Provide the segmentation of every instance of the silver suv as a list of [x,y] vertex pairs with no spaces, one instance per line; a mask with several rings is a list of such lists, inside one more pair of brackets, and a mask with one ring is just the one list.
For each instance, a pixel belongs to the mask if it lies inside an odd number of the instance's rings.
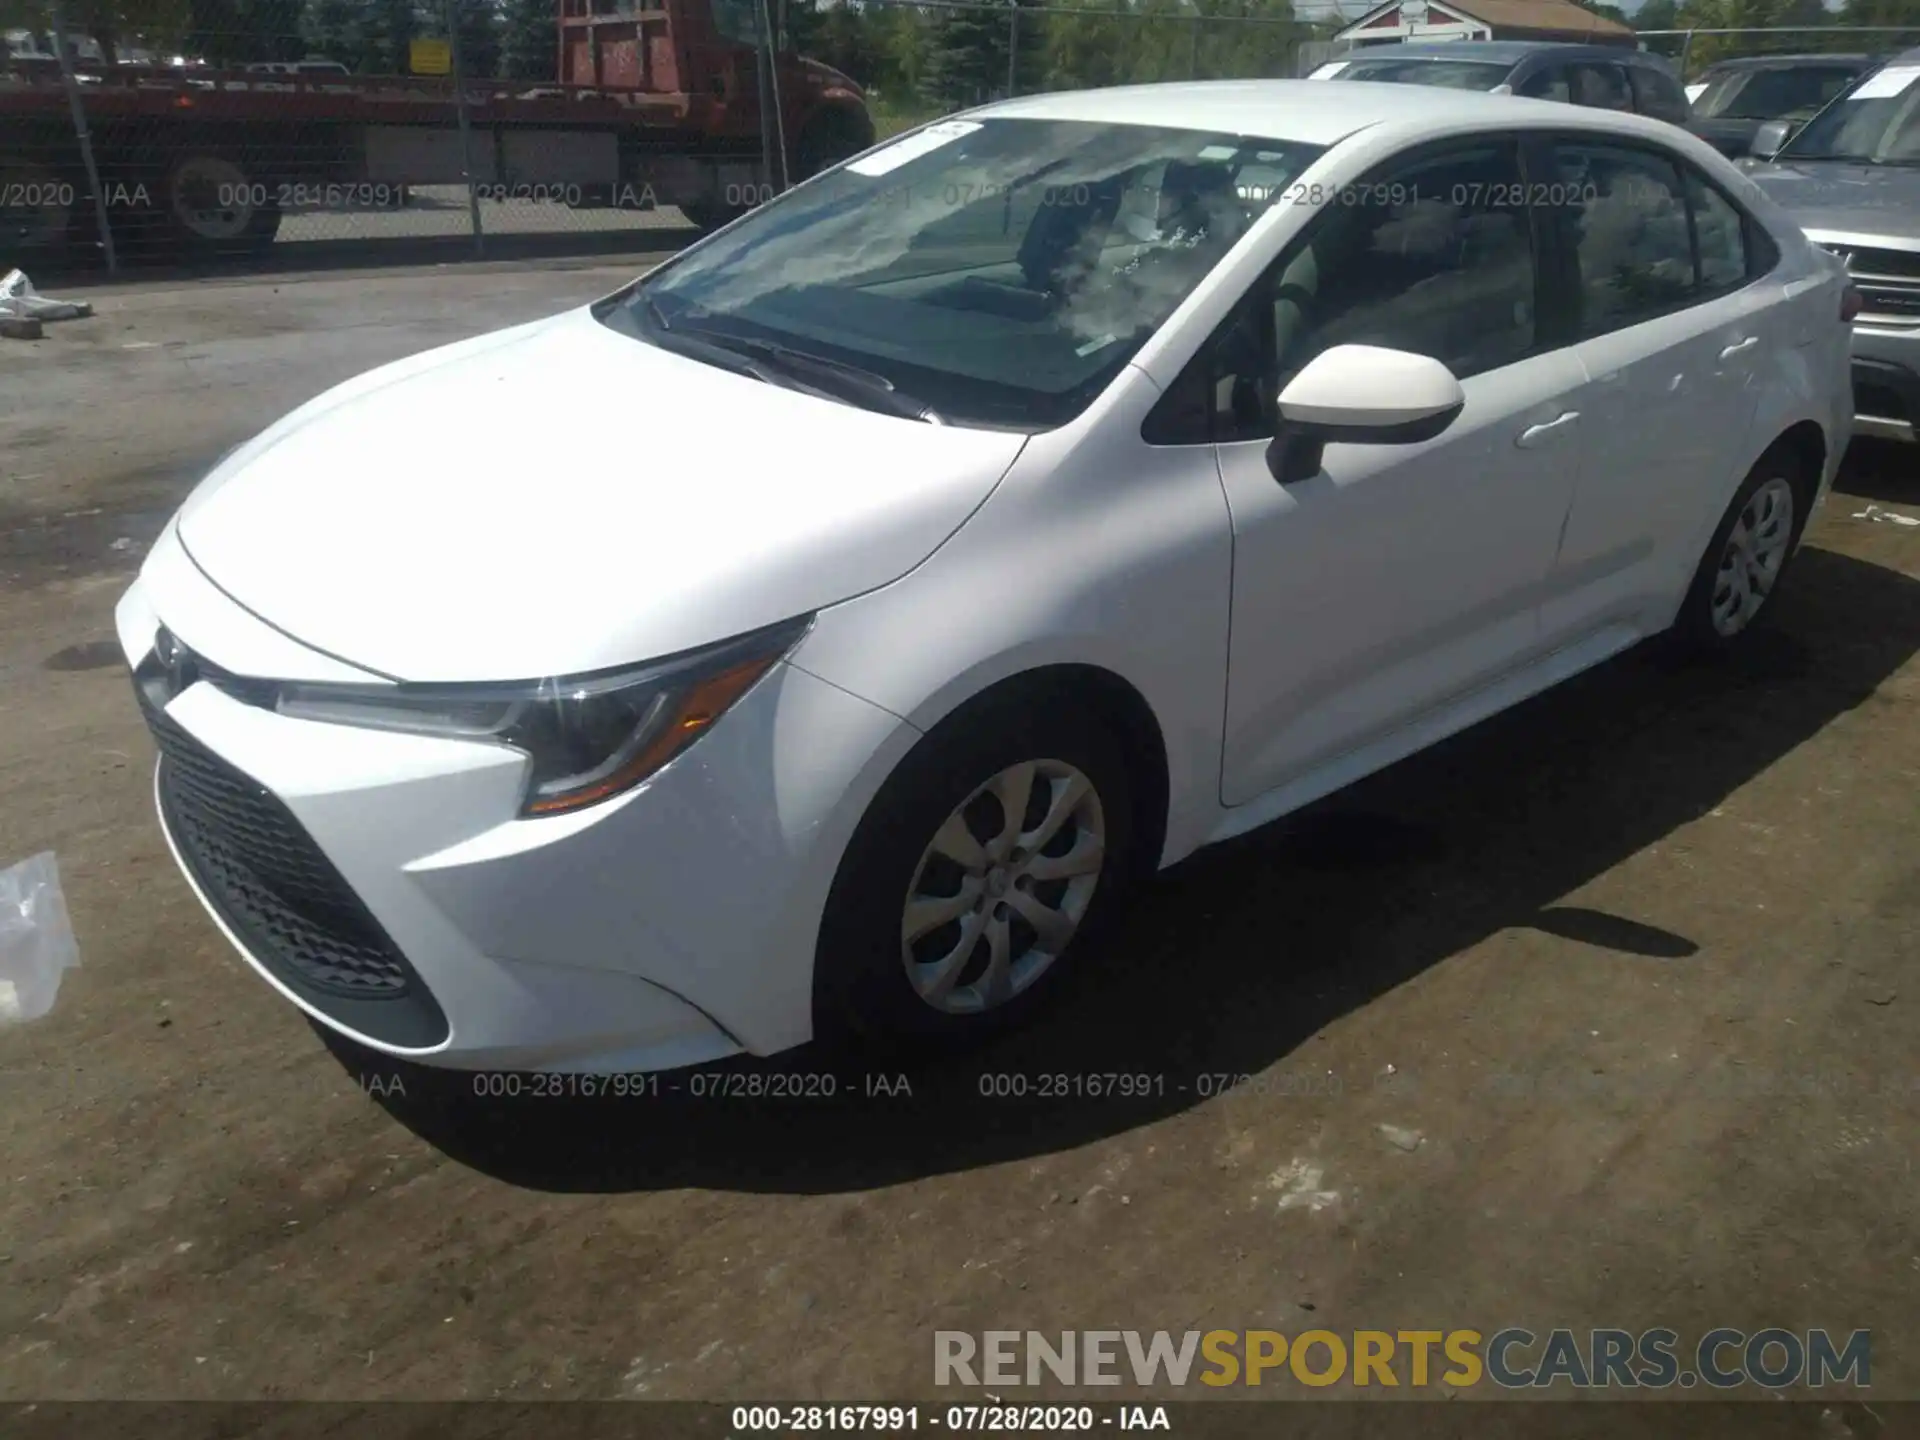
[[1793,216],[1814,242],[1842,256],[1862,297],[1852,341],[1857,433],[1910,442],[1920,439],[1920,47],[1894,57],[1841,94],[1782,146],[1784,122],[1773,122],[1756,138],[1750,176]]

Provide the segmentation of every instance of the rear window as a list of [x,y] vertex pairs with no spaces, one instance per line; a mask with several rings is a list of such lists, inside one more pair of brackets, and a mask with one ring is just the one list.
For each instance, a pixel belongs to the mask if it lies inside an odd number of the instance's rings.
[[1511,66],[1498,63],[1427,59],[1403,59],[1358,60],[1335,77],[1340,80],[1412,84],[1472,91],[1490,91],[1504,83],[1511,72]]

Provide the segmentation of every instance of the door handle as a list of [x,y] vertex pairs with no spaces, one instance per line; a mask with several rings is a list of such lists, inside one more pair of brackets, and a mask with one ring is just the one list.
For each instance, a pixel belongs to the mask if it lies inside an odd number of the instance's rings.
[[1578,411],[1567,411],[1552,421],[1527,427],[1517,438],[1515,443],[1518,448],[1535,448],[1555,432],[1577,421],[1581,417]]
[[1720,360],[1729,360],[1755,347],[1759,342],[1759,336],[1750,336],[1722,349],[1720,353]]

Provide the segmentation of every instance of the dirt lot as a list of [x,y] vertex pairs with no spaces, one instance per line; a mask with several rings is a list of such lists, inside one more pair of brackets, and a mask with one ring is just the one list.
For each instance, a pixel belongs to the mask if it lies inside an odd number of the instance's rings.
[[[911,1074],[912,1093],[794,1103],[530,1100],[455,1107],[420,1074],[335,1053],[229,953],[171,868],[149,810],[151,752],[110,641],[110,607],[166,514],[210,460],[299,401],[373,363],[602,294],[633,268],[591,262],[92,290],[98,316],[0,349],[0,861],[57,851],[84,958],[48,1019],[0,1035],[0,1398],[931,1398],[934,1329],[1588,1327],[1872,1328],[1874,1396],[1920,1399],[1920,1243],[1913,1169],[1920,1150],[1920,660],[1920,529],[1853,518],[1868,502],[1920,515],[1920,464],[1888,450],[1855,458],[1758,653],[1732,671],[1676,673],[1631,655],[1276,829],[1196,859],[1163,878],[1075,1005],[975,1064]],[[981,1075],[1116,1072],[1163,1077],[1146,1099],[982,1099]],[[553,428],[556,465],[628,440],[571,418]],[[1216,1074],[1255,1076],[1238,1094],[1209,1095]]]

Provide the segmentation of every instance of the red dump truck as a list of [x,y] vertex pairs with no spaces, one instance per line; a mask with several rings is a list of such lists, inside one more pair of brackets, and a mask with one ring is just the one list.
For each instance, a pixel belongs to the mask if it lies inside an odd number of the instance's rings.
[[[717,225],[770,193],[871,145],[875,132],[860,87],[834,69],[782,48],[763,66],[760,0],[559,0],[559,75],[552,85],[467,79],[467,132],[456,124],[452,78],[233,71],[76,63],[75,74],[116,247],[122,254],[243,251],[271,244],[285,211],[368,209],[403,200],[410,188],[473,181],[481,198],[557,202],[578,208],[675,206],[697,225]],[[0,261],[25,264],[35,251],[94,243],[98,221],[58,65],[0,60]]]

